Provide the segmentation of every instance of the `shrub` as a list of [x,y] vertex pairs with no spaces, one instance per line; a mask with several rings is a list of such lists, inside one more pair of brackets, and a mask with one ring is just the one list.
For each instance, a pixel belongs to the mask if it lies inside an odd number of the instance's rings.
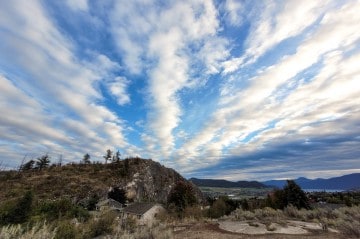
[[291,218],[304,219],[305,219],[305,217],[303,213],[295,207],[292,205],[288,205],[290,206],[287,206],[284,210],[285,215]]
[[123,230],[133,233],[135,230],[137,225],[136,223],[136,219],[135,219],[131,217],[127,218],[122,222],[122,226],[121,224]]
[[5,224],[15,224],[22,223],[26,222],[29,218],[31,213],[32,207],[33,198],[33,194],[31,191],[27,191],[24,195],[23,197],[16,201],[10,201],[4,204],[0,210],[0,223],[4,225]]
[[214,218],[218,218],[225,215],[227,211],[227,206],[225,202],[222,198],[218,198],[220,199],[216,200],[210,208],[209,211],[209,217]]
[[76,228],[75,225],[68,221],[62,221],[64,222],[60,222],[58,228],[57,226],[56,233],[54,239],[75,239],[80,238],[80,237],[79,233]]
[[269,224],[266,224],[266,227],[267,231],[272,231],[270,232],[275,231],[277,230],[275,229],[277,229],[275,225],[271,223],[267,223]]
[[188,218],[194,218],[198,220],[202,218],[203,216],[203,212],[199,206],[190,206],[192,207],[187,207],[184,212],[184,216]]
[[90,223],[88,232],[86,233],[87,235],[86,236],[90,238],[98,237],[99,236],[109,234],[113,232],[113,228],[112,225],[116,217],[115,213],[111,212],[108,212],[100,216],[100,218],[96,219],[96,218]]
[[360,222],[358,221],[347,221],[341,220],[337,225],[342,234],[346,236],[348,238],[360,238]]
[[238,209],[236,210],[231,214],[234,215],[235,219],[240,220],[251,220],[255,219],[255,216],[253,212],[241,209]]
[[94,210],[96,209],[96,205],[99,201],[100,197],[95,193],[93,194],[92,194],[90,198],[86,201],[85,205],[84,205],[86,209],[90,210]]
[[281,217],[282,213],[282,212],[269,207],[266,207],[262,209],[257,209],[254,211],[255,217],[260,218],[258,219],[267,218],[274,218]]
[[88,211],[84,209],[79,206],[73,205],[69,199],[63,198],[64,199],[54,200],[48,200],[40,202],[37,208],[37,214],[41,216],[41,217],[46,220],[51,221],[58,219],[65,218],[71,219],[69,218],[76,218],[80,220],[81,221],[85,221],[89,219],[90,215]]

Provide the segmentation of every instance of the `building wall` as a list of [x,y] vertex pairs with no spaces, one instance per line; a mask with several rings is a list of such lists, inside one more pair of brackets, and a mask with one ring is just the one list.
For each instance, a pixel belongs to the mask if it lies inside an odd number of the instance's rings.
[[143,214],[140,220],[140,223],[148,224],[152,222],[153,222],[154,218],[155,220],[157,215],[158,216],[161,213],[165,212],[165,209],[160,205],[155,205],[149,210],[145,213]]

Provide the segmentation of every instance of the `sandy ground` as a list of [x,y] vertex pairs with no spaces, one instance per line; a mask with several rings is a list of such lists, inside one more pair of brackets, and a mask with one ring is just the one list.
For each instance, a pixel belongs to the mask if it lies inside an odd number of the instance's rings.
[[233,221],[223,221],[219,222],[219,228],[228,231],[233,232],[253,235],[254,234],[270,234],[274,233],[287,234],[305,234],[309,233],[308,231],[299,226],[293,225],[295,226],[291,225],[283,226],[276,223],[271,223],[268,227],[264,224],[258,222],[254,223],[243,222]]
[[[217,223],[205,223],[189,224],[179,228],[175,232],[175,238],[180,239],[184,238],[189,239],[214,239],[218,238],[225,239],[231,239],[235,238],[244,239],[252,238],[261,239],[269,238],[274,239],[290,239],[294,238],[298,239],[302,238],[321,239],[328,239],[343,238],[340,234],[332,232],[328,232],[321,230],[321,225],[314,225],[317,223],[309,223],[290,221],[287,227],[280,226],[274,231],[269,232],[264,224],[256,226],[249,226],[249,224],[245,222],[238,222],[224,221]],[[276,225],[271,225],[271,227],[276,226]],[[258,232],[263,232],[262,235]],[[228,229],[234,229],[231,231]],[[264,233],[265,229],[267,233]]]

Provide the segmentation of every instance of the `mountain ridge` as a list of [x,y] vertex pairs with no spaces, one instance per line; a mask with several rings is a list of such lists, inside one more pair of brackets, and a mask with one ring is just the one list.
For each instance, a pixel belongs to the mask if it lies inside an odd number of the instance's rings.
[[[354,174],[349,174],[341,176],[331,178],[327,179],[320,178],[314,179],[309,179],[304,177],[300,177],[294,180],[301,188],[305,189],[309,189],[332,190],[345,190],[360,189],[360,173],[352,173]],[[270,180],[264,181],[262,183],[269,186],[273,186],[281,188],[286,184],[286,180]]]
[[222,179],[206,179],[190,178],[189,181],[200,187],[214,187],[233,188],[266,188],[269,187],[257,181],[240,181],[234,182]]

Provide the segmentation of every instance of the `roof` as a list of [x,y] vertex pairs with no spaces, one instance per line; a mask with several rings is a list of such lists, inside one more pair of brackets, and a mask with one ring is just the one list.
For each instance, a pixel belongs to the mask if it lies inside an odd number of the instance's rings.
[[142,215],[152,208],[152,207],[156,205],[156,203],[135,203],[128,206],[122,210],[126,213],[129,213],[138,215]]
[[105,200],[104,200],[97,203],[96,206],[100,207],[105,206],[107,206],[117,208],[122,208],[122,204],[117,201],[110,198]]

